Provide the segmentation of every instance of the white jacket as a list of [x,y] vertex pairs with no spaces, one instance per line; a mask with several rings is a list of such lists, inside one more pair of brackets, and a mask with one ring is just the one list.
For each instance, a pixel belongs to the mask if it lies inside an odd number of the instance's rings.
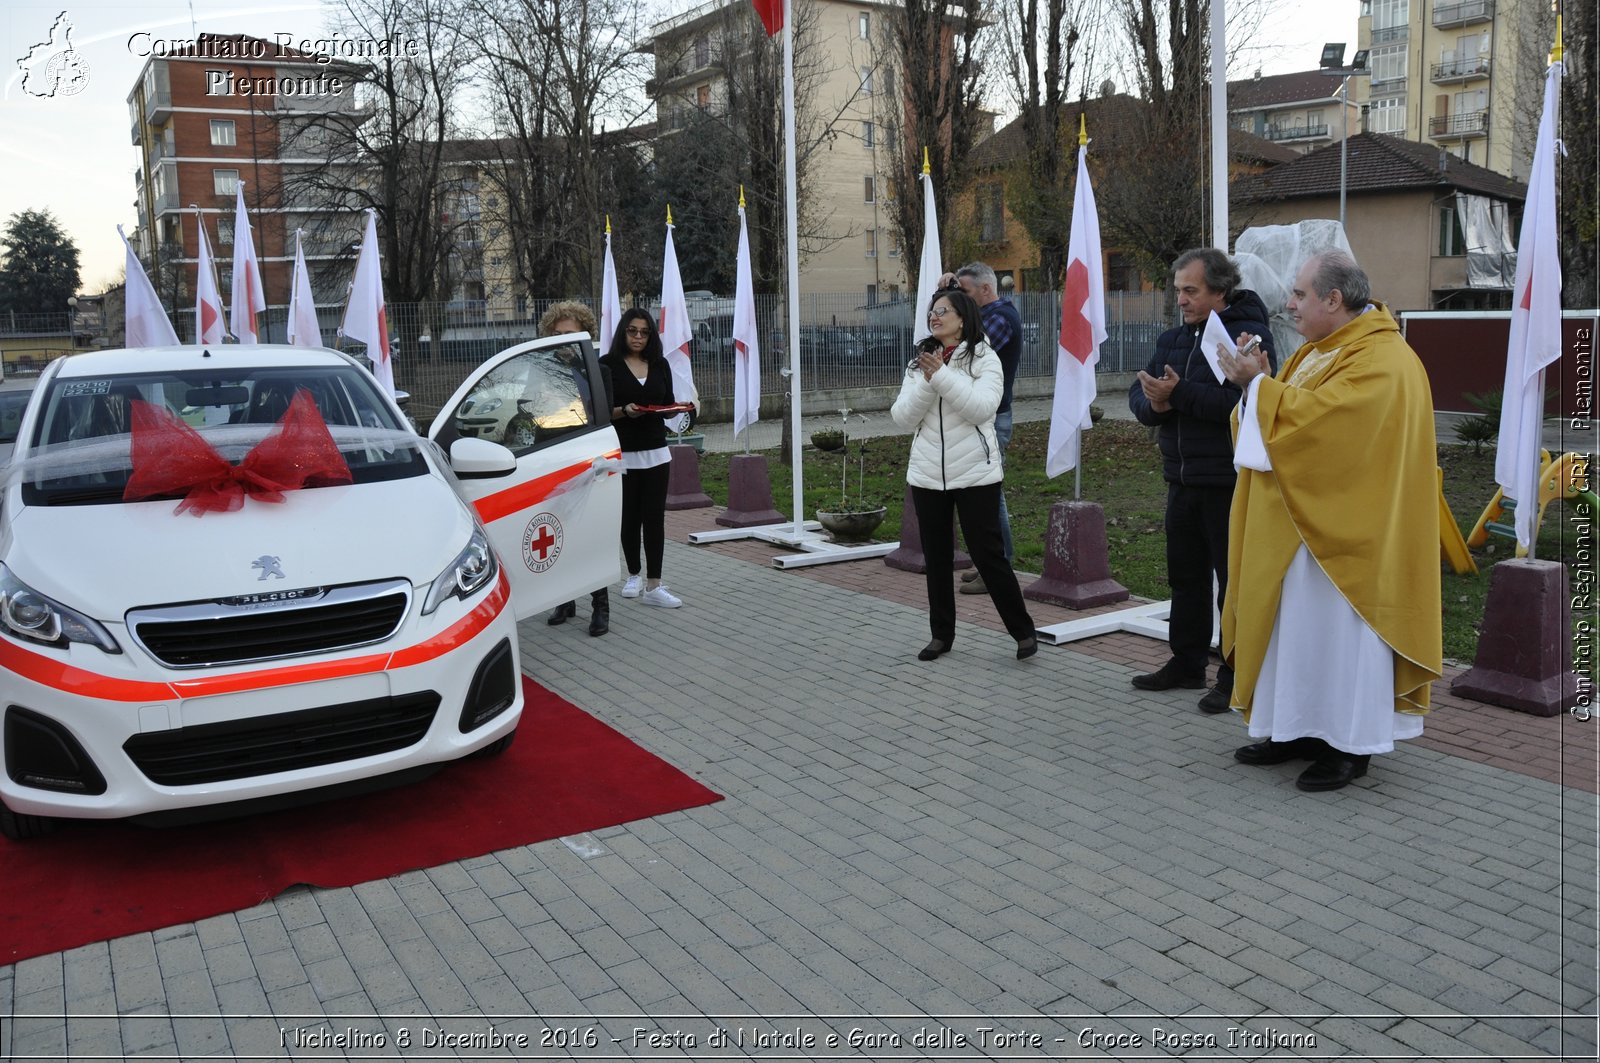
[[1000,482],[1003,474],[994,421],[1003,393],[1003,370],[998,357],[987,342],[979,342],[969,363],[964,344],[958,347],[951,360],[927,381],[919,370],[908,369],[899,394],[890,411],[896,425],[914,431],[906,479],[911,486],[941,490],[951,490]]

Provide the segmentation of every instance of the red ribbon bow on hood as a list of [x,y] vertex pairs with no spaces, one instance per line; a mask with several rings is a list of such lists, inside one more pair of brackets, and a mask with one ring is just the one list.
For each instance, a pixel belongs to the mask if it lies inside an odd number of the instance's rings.
[[285,491],[306,487],[352,483],[352,475],[308,391],[301,387],[270,434],[255,446],[236,467],[223,458],[198,432],[178,418],[170,409],[140,400],[131,402],[132,446],[132,472],[122,498],[130,502],[158,496],[185,495],[174,512],[192,511],[197,518],[207,512],[230,512],[240,509],[247,494],[261,502],[282,503]]

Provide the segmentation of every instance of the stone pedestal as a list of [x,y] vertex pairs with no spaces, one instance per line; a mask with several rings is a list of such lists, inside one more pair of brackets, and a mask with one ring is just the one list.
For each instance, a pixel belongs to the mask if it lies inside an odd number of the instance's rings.
[[747,454],[730,458],[729,473],[729,499],[727,509],[714,520],[716,524],[728,527],[741,528],[782,523],[789,519],[775,509],[767,462],[764,455]]
[[1024,589],[1024,597],[1030,600],[1077,609],[1090,608],[1127,600],[1130,593],[1110,576],[1103,509],[1099,504],[1085,501],[1072,501],[1053,504],[1046,534],[1046,554],[1043,576]]
[[[922,550],[919,525],[913,501],[911,487],[907,484],[904,495],[899,547],[884,557],[884,563],[895,569],[917,573],[926,573],[926,560]],[[961,570],[971,568],[973,564],[969,555],[957,548],[954,557],[954,569]]]
[[1576,704],[1583,682],[1572,670],[1573,634],[1568,579],[1565,566],[1557,562],[1517,559],[1503,561],[1494,565],[1473,667],[1453,681],[1450,691],[1459,696],[1539,716],[1555,716]]
[[671,462],[668,493],[665,506],[668,511],[709,507],[714,503],[701,487],[698,453],[694,447],[689,445],[673,445],[669,447]]

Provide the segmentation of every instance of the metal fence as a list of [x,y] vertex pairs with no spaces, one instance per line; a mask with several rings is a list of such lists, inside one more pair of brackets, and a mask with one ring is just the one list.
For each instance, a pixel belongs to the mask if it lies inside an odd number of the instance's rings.
[[[511,345],[536,338],[539,315],[555,300],[530,300],[514,310],[483,303],[388,304],[396,386],[410,393],[414,409],[425,416],[441,407],[474,366]],[[807,392],[897,385],[912,352],[912,310],[908,300],[866,305],[853,295],[808,294],[801,296],[799,338],[803,390]],[[1125,372],[1144,367],[1151,355],[1156,337],[1173,323],[1163,319],[1165,293],[1112,292],[1107,297],[1107,339],[1101,349],[1100,372]],[[732,298],[691,299],[689,309],[696,333],[691,352],[696,384],[705,399],[731,399],[733,389]],[[1022,377],[1053,377],[1062,296],[1049,293],[1025,293],[1013,296],[1023,322]],[[756,299],[761,332],[762,394],[787,393],[788,343],[785,299],[763,294]],[[286,309],[273,307],[260,318],[263,342],[285,342]],[[342,307],[319,307],[324,344],[337,348]],[[193,342],[193,314],[181,314],[177,327],[184,342]],[[360,344],[345,344],[352,353],[361,353]]]

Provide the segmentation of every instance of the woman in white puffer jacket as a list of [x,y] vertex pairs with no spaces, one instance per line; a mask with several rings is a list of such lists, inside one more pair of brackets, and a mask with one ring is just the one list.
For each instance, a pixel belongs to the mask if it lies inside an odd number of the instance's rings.
[[1035,631],[1012,568],[1005,557],[1000,521],[1002,462],[993,424],[1003,391],[1003,372],[999,359],[985,338],[977,304],[959,288],[936,293],[928,312],[931,337],[920,345],[890,413],[896,424],[913,432],[907,480],[911,487],[925,561],[932,640],[917,656],[929,662],[951,649],[955,632],[954,521],[958,513],[966,546],[1010,635],[1017,641],[1017,659],[1033,656],[1037,647]]

